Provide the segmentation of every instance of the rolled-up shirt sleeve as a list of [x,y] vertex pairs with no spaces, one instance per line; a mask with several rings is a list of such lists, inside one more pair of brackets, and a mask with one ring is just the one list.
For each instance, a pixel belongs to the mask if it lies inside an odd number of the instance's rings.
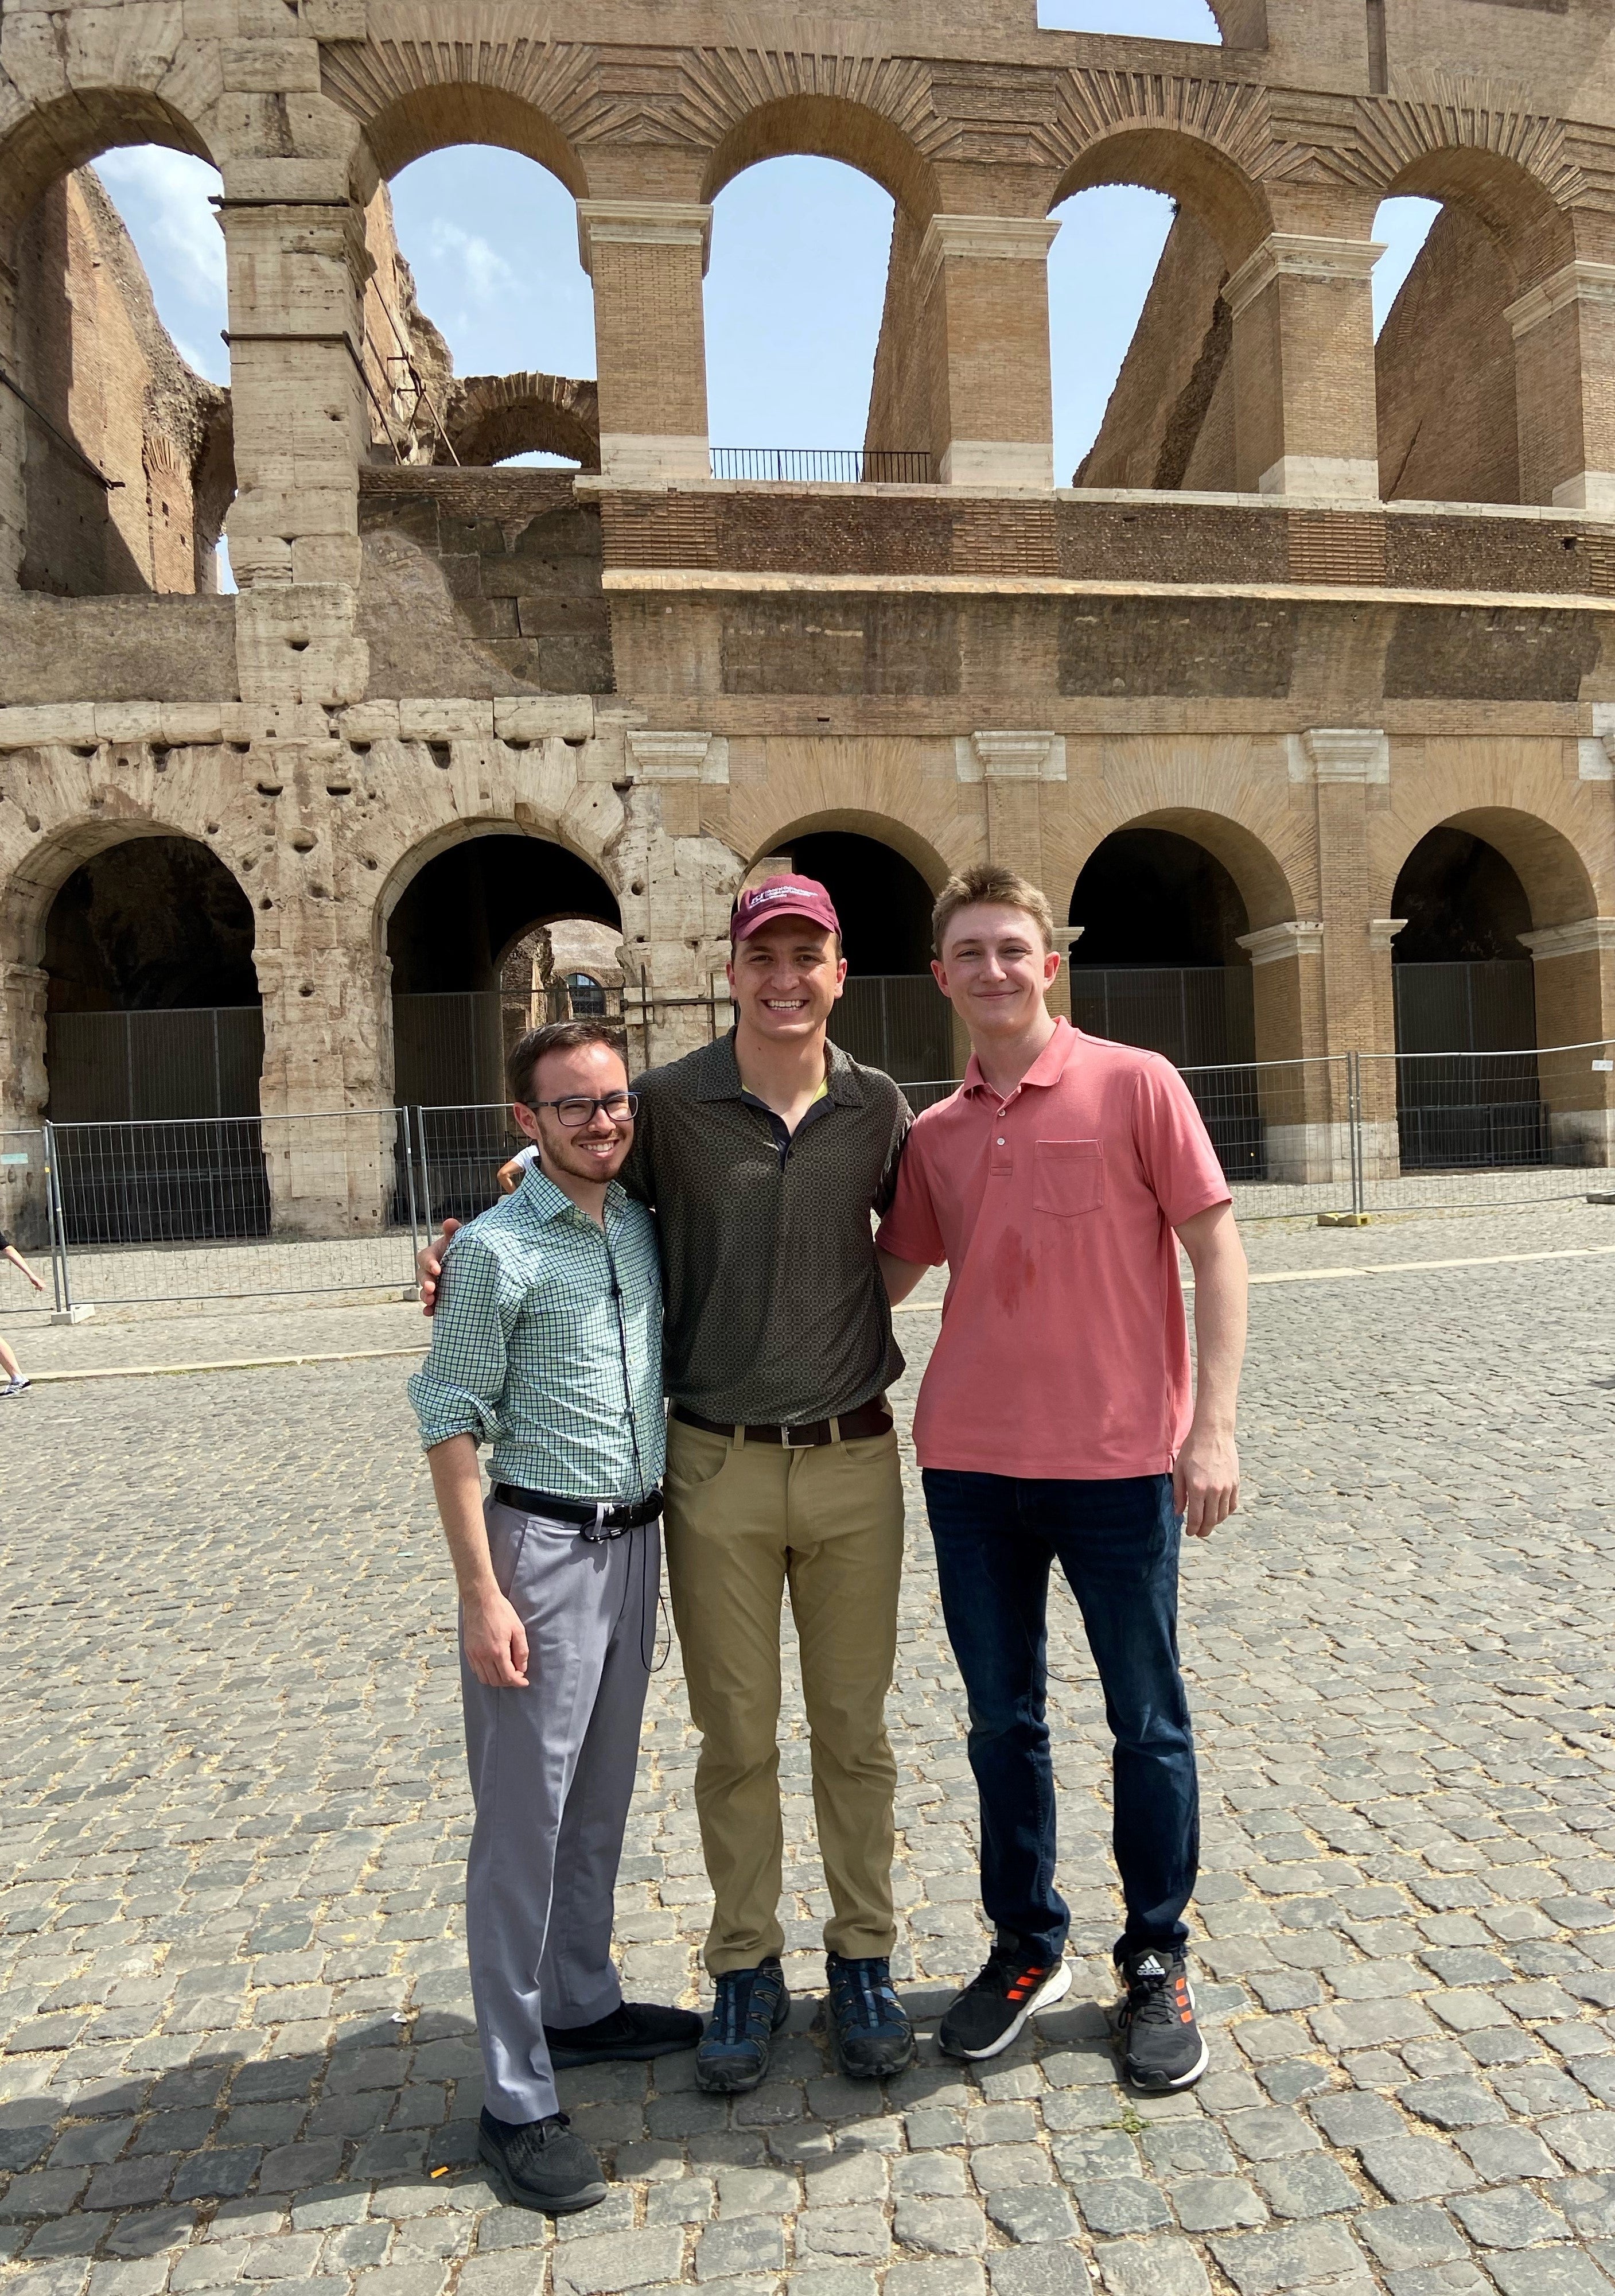
[[464,1432],[480,1443],[492,1442],[501,1431],[499,1414],[507,1375],[508,1344],[520,1303],[519,1295],[504,1283],[499,1258],[472,1232],[465,1231],[452,1240],[445,1263],[442,1295],[433,1321],[432,1340],[425,1364],[408,1382],[407,1393],[418,1420],[422,1448],[426,1450]]

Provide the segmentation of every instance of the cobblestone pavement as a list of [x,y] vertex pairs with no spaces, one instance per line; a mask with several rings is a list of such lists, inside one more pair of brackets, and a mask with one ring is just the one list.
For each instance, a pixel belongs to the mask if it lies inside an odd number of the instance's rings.
[[[960,1693],[942,1636],[916,1503],[897,1691],[904,1987],[927,2032],[921,2066],[880,2092],[833,2075],[812,2022],[822,1912],[799,1702],[786,1747],[792,1982],[805,1990],[767,2086],[734,2103],[695,2092],[688,2058],[563,2078],[577,2120],[622,2180],[602,2208],[561,2224],[499,2207],[468,2161],[479,2086],[461,1947],[461,1862],[468,1819],[447,1582],[395,1361],[42,1388],[0,1411],[0,2257],[29,2295],[147,2296],[298,2281],[314,2296],[608,2296],[690,2281],[726,2296],[1168,2296],[1333,2290],[1340,2296],[1607,2296],[1615,2268],[1615,1663],[1608,1654],[1611,1267],[1602,1256],[1259,1287],[1247,1410],[1247,1510],[1187,1565],[1185,1635],[1207,1786],[1205,1869],[1196,1916],[1213,2070],[1189,2097],[1130,2099],[1117,2084],[1101,2009],[1117,1912],[1106,1852],[1105,1738],[1075,1611],[1062,1597],[1052,1637],[1065,1882],[1082,1960],[1073,1996],[979,2077],[938,2060],[934,2014],[981,1955]],[[693,1999],[706,1899],[690,1796],[693,1755],[675,1656],[655,1682],[619,1906],[631,1989]],[[1357,1236],[1275,1230],[1252,1240],[1263,1273],[1615,1242],[1615,1226],[1589,1211],[1387,1226]],[[196,1360],[185,1333],[145,1326],[153,1360]],[[901,1327],[916,1360],[932,1324],[922,1313]]]

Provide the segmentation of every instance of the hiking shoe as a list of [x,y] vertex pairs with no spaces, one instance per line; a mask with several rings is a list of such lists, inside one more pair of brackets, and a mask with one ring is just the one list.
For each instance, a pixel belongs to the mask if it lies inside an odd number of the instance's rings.
[[553,2069],[562,2070],[600,2062],[646,2060],[697,2046],[704,2026],[697,2013],[658,2005],[621,2003],[613,2013],[586,2026],[560,2029],[545,2026],[545,2036]]
[[19,1397],[29,1390],[31,1384],[30,1380],[20,1375],[8,1382],[1,1391],[5,1398]]
[[520,2207],[555,2214],[569,2213],[595,2205],[605,2198],[608,2187],[597,2159],[588,2145],[571,2131],[567,2114],[558,2113],[530,2123],[511,2124],[496,2120],[484,2107],[480,2117],[478,2148],[479,2157],[502,2184],[507,2200]]
[[1118,1969],[1124,1993],[1115,2024],[1127,2078],[1139,2089],[1157,2093],[1185,2088],[1198,2080],[1206,2069],[1209,2053],[1197,2025],[1185,1956],[1171,1949],[1144,1948],[1118,1959]]
[[873,2079],[903,2071],[914,2061],[915,2045],[912,2026],[892,1988],[889,1961],[883,1957],[846,1959],[832,1952],[827,1956],[827,2021],[842,2071],[851,2078]]
[[773,2035],[785,2025],[791,2001],[778,1958],[771,1958],[755,1968],[724,1972],[717,1978],[714,2013],[697,2049],[695,2063],[698,2086],[711,2093],[740,2093],[757,2087],[767,2071]]
[[1070,1990],[1071,1972],[1062,1960],[1028,1953],[1013,1940],[999,1941],[980,1972],[950,2005],[939,2026],[938,2044],[946,2054],[971,2059],[991,2059],[1009,2047],[1033,2013],[1059,2000]]

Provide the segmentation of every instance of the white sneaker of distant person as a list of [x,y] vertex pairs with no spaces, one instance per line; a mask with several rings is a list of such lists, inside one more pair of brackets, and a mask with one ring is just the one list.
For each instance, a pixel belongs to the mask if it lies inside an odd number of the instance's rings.
[[27,1378],[20,1375],[8,1383],[0,1393],[4,1398],[20,1397],[29,1390],[31,1383]]

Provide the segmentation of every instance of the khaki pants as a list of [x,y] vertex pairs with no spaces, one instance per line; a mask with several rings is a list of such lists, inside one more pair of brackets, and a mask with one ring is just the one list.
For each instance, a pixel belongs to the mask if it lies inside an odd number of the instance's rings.
[[781,1951],[783,1828],[778,1782],[782,1595],[788,1583],[799,1644],[819,1845],[834,1915],[825,1928],[826,1947],[848,1958],[889,1956],[895,1941],[891,1882],[896,1769],[882,1713],[893,1669],[903,1539],[902,1488],[896,1433],[792,1451],[713,1434],[670,1418],[663,1539],[693,1720],[703,1735],[694,1786],[705,1862],[717,1900],[704,1957],[712,1974],[753,1966]]

